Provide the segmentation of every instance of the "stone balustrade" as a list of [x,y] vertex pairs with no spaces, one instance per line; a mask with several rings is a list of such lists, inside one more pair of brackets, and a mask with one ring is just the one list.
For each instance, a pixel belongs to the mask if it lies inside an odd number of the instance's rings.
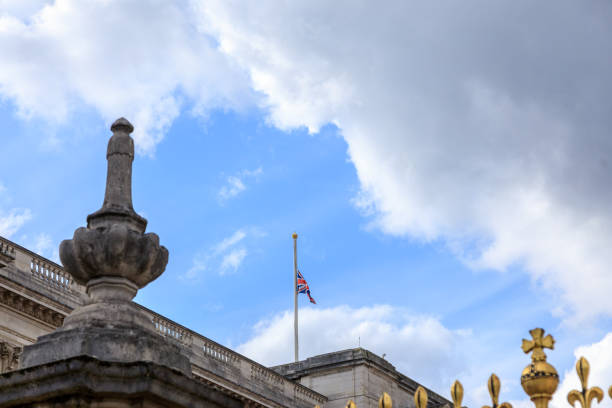
[[[144,311],[149,315],[157,330],[161,335],[176,341],[190,350],[192,367],[194,365],[194,374],[209,380],[216,378],[222,378],[236,385],[236,392],[240,393],[240,388],[245,394],[258,393],[267,400],[260,403],[265,406],[284,406],[311,407],[315,405],[322,405],[327,401],[326,397],[300,384],[287,379],[274,371],[201,335],[150,310],[141,306]],[[275,392],[268,395],[265,390],[270,390],[270,385],[274,386]],[[249,398],[257,398],[250,394]]]
[[184,345],[188,346],[190,344],[192,337],[189,330],[185,329],[180,326],[161,316],[156,315],[152,319],[154,325],[157,331],[162,335],[173,339],[178,341]]
[[224,363],[231,364],[235,364],[239,359],[239,355],[224,347],[210,340],[203,337],[199,339],[203,344],[201,350],[203,354]]
[[16,252],[15,248],[10,241],[4,240],[4,239],[0,237],[0,254],[1,254],[13,259],[15,258],[15,252]]
[[60,290],[69,291],[72,281],[72,277],[60,267],[52,264],[43,258],[39,257],[31,257],[30,270],[34,277],[41,280],[47,284]]
[[10,242],[0,239],[0,268],[3,268],[15,260],[15,248]]
[[73,279],[61,266],[18,245],[0,236],[0,258],[4,259],[4,263],[8,264],[5,258],[10,257],[10,263],[14,265],[16,270],[21,273],[28,273],[38,282],[49,288],[51,288],[68,293],[75,289]]

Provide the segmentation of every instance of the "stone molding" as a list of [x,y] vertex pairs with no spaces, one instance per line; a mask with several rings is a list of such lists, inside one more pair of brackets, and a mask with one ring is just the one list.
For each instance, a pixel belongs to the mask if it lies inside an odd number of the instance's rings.
[[69,407],[89,408],[105,406],[117,408],[140,407],[240,408],[246,406],[244,402],[205,385],[201,382],[188,377],[177,371],[151,362],[133,362],[129,363],[101,361],[91,357],[79,356],[73,358],[6,373],[0,376],[0,408],[32,406],[42,406],[50,408]]
[[15,260],[15,247],[11,245],[7,242],[0,241],[0,268],[6,267],[7,265]]
[[19,358],[22,352],[22,348],[20,347],[9,344],[8,342],[0,341],[0,373],[4,373],[9,371],[16,370],[19,366]]
[[60,327],[63,323],[65,315],[23,296],[4,287],[0,286],[0,303],[18,312],[25,314],[29,317],[51,326],[54,329]]
[[0,324],[0,332],[13,336],[20,339],[27,344],[31,344],[35,342],[37,338],[32,338],[14,330],[11,328]]
[[196,368],[194,370],[195,375],[194,379],[204,384],[207,386],[225,394],[233,398],[238,399],[244,403],[244,407],[255,408],[266,408],[270,407],[279,408],[283,408],[283,407],[268,400],[266,405],[257,401],[258,396],[254,395],[244,396],[246,395],[233,391],[230,384],[226,384],[222,379],[217,378],[213,381],[203,376],[203,370]]

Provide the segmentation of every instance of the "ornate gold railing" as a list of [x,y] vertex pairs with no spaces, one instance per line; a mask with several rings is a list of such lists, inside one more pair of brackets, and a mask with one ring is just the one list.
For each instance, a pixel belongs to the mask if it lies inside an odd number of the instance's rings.
[[[544,337],[544,330],[539,327],[530,331],[532,340],[523,339],[522,348],[525,353],[532,353],[531,357],[532,361],[523,371],[521,377],[521,384],[524,390],[534,404],[536,408],[547,408],[550,401],[559,383],[559,377],[555,368],[546,361],[547,356],[544,352],[544,348],[554,349],[554,338],[549,334]],[[588,387],[588,381],[590,366],[586,358],[580,357],[576,364],[576,369],[581,385],[581,390],[571,390],[566,397],[569,404],[576,408],[591,408],[591,404],[595,399],[599,404],[604,397],[604,391],[598,386]],[[507,402],[499,403],[499,395],[501,387],[500,381],[496,374],[491,374],[487,384],[492,403],[491,407],[486,405],[481,408],[512,408],[511,404]],[[459,381],[455,381],[450,388],[450,393],[454,408],[462,408],[462,403],[464,392],[463,386]],[[426,408],[428,399],[427,392],[423,387],[419,386],[414,395],[415,408]],[[392,408],[392,399],[386,392],[379,399],[379,408]],[[345,408],[357,408],[353,400],[349,400]],[[612,399],[612,385],[608,390],[608,394]],[[576,407],[575,402],[579,402],[581,407]],[[318,404],[315,408],[319,408]]]

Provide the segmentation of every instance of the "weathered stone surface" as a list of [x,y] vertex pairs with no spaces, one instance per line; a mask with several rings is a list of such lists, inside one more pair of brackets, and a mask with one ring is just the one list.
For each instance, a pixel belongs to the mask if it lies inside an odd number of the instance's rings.
[[[155,333],[150,319],[134,303],[124,303],[106,304],[104,308],[97,303],[76,310],[74,315],[70,315],[61,329],[40,337],[36,343],[25,347],[21,362],[23,368],[31,367],[77,356],[87,356],[106,361],[125,362],[135,362],[140,361],[151,362],[173,368],[191,377],[191,365],[182,348]],[[86,310],[89,306],[93,310]]]
[[168,251],[160,245],[156,234],[145,234],[146,220],[135,213],[132,205],[131,184],[134,143],[129,133],[133,131],[132,125],[122,117],[112,125],[113,136],[109,140],[107,155],[108,167],[105,197],[102,208],[89,216],[87,228],[77,228],[72,239],[63,241],[60,247],[60,256],[66,269],[76,281],[85,284],[89,299],[65,318],[62,327],[50,334],[39,337],[37,343],[24,347],[20,365],[25,368],[79,356],[88,356],[111,362],[125,362],[148,361],[175,369],[191,377],[191,367],[188,356],[184,355],[180,347],[161,338],[149,317],[131,301],[139,289],[156,278],[164,271],[168,258]]
[[90,280],[104,276],[114,276],[123,277],[135,283],[137,287],[141,288],[158,277],[164,270],[168,260],[168,251],[160,245],[158,236],[154,233],[144,234],[133,230],[126,224],[113,224],[108,227],[96,229],[80,228],[76,230],[72,240],[66,240],[61,243],[60,252],[62,262],[77,282],[87,284]]
[[63,241],[60,246],[60,257],[64,266],[77,282],[87,284],[92,280],[110,276],[124,278],[141,288],[159,276],[165,269],[168,259],[168,250],[160,245],[158,236],[152,233],[144,234],[148,222],[134,211],[132,201],[132,164],[134,157],[134,143],[129,134],[134,130],[132,126],[125,118],[120,118],[111,127],[113,134],[109,141],[107,152],[108,167],[105,196],[102,208],[87,217],[87,228],[77,228],[72,239]]
[[242,408],[245,404],[238,399],[213,389],[198,381],[192,379],[175,370],[148,362],[121,363],[117,362],[106,362],[88,357],[77,357],[0,375],[0,408],[19,407],[79,407],[83,408],[96,407],[181,407],[204,408]]

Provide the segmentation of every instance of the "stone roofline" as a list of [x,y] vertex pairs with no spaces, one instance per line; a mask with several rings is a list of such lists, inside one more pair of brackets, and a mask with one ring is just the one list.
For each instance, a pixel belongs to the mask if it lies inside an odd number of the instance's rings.
[[[301,377],[339,368],[344,367],[351,367],[359,365],[368,365],[377,369],[393,379],[402,387],[408,390],[412,395],[420,384],[398,371],[391,363],[374,353],[366,349],[359,347],[360,348],[347,349],[314,356],[301,361],[275,366],[270,368],[287,378],[296,381]],[[441,406],[445,405],[452,406],[452,402],[428,388],[423,386],[427,391],[429,399],[429,406]]]
[[[135,307],[147,315],[153,323],[158,334],[166,338],[169,342],[178,344],[189,354],[193,373],[196,379],[208,383],[221,385],[225,392],[233,392],[249,399],[260,407],[281,407],[292,406],[302,408],[318,404],[322,405],[327,401],[327,397],[297,382],[293,381],[262,365],[228,348],[137,303],[133,303]],[[0,235],[0,254],[6,255],[7,261],[0,263],[0,303],[27,314],[47,325],[50,331],[62,326],[63,320],[73,309],[86,301],[85,287],[76,282],[60,265]],[[28,338],[27,343],[36,341]],[[245,387],[245,381],[251,385]]]

